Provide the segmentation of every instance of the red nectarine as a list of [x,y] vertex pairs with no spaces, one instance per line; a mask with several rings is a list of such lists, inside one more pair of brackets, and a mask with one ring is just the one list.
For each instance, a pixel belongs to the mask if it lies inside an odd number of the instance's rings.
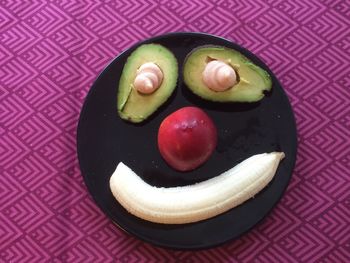
[[217,143],[217,130],[211,118],[202,110],[196,107],[184,107],[172,113],[163,120],[158,131],[158,147],[162,156],[167,163],[173,168],[180,171],[188,171],[196,168],[208,160],[215,148]]

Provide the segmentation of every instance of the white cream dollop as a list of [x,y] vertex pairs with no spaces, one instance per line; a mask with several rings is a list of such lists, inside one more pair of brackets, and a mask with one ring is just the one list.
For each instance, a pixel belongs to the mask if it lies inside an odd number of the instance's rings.
[[235,70],[230,66],[224,62],[223,61],[213,60],[208,63],[202,73],[202,77],[204,82],[207,87],[214,91],[224,91],[230,88],[236,84],[237,82],[237,78]]
[[142,93],[143,94],[148,94],[152,93],[157,89],[159,88],[162,82],[163,78],[163,73],[159,66],[152,62],[148,62],[141,65],[141,67],[137,70],[137,74],[134,82],[134,86],[138,92]]

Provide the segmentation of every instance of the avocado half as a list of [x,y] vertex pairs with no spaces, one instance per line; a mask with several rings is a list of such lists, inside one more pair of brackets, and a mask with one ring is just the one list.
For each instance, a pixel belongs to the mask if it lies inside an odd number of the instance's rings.
[[[189,53],[184,63],[183,74],[184,81],[187,87],[195,94],[207,100],[221,102],[255,102],[261,100],[264,96],[264,91],[269,91],[272,87],[272,81],[270,75],[265,70],[254,64],[247,58],[238,51],[224,47],[218,46],[203,46],[195,49]],[[227,90],[220,92],[214,91],[208,88],[204,83],[202,79],[202,73],[207,63],[212,60],[219,60],[227,63],[235,70],[239,82]]]
[[[123,119],[136,123],[142,122],[158,109],[163,103],[165,103],[175,89],[178,77],[178,63],[173,53],[166,48],[158,44],[144,44],[137,48],[128,58],[122,72],[119,84],[117,99],[117,105],[119,116]],[[133,86],[133,85],[137,72],[141,65],[148,62],[153,62],[163,71],[163,79],[160,87],[154,92],[150,94],[140,94]]]

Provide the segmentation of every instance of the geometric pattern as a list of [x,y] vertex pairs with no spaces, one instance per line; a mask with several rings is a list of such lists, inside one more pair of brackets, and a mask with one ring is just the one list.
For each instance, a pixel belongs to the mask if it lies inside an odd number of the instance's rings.
[[[1,0],[0,5],[0,244],[0,262],[305,262],[350,262],[350,121],[350,1],[336,0],[257,1],[193,0],[178,1],[124,0],[117,1],[39,0],[25,1],[17,0]],[[148,37],[174,31],[196,31],[210,33],[227,38],[249,49],[265,61],[279,78],[290,99],[296,116],[299,144],[297,163],[290,185],[282,200],[268,217],[254,229],[237,240],[216,248],[202,251],[175,251],[158,248],[131,237],[113,225],[97,207],[89,195],[81,177],[76,154],[76,132],[78,117],[84,98],[96,77],[106,64],[122,51],[138,41]]]

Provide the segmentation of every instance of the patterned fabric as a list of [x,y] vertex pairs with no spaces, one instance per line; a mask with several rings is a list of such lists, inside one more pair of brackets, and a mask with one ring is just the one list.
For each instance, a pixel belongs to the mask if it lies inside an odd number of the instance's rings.
[[[283,0],[216,1],[188,0],[181,1],[121,0],[116,1],[40,0],[25,1],[15,0],[0,0],[0,195],[0,262],[236,262],[349,262],[350,256],[350,122],[350,2],[338,0],[287,1]],[[246,47],[262,58],[277,75],[290,98],[295,112],[299,135],[299,153],[293,178],[283,199],[269,216],[250,232],[239,239],[217,248],[203,251],[172,251],[151,246],[128,235],[114,226],[93,202],[82,180],[76,156],[76,131],[79,114],[84,98],[96,77],[106,64],[122,51],[139,40],[152,36],[175,31],[200,31],[225,37]]]

